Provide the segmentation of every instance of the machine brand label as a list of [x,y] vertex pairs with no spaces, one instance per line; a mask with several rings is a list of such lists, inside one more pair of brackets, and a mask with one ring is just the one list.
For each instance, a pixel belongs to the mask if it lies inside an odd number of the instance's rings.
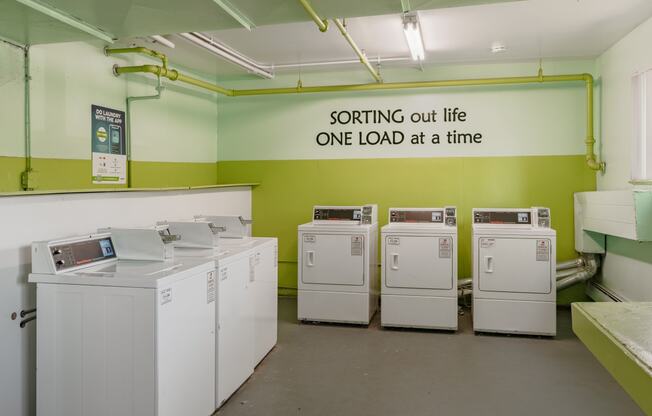
[[362,256],[363,246],[363,237],[361,236],[352,236],[351,239],[351,256]]
[[386,239],[388,245],[400,245],[400,238],[398,237],[388,237],[387,240]]
[[316,241],[316,236],[314,235],[304,235],[303,240],[306,243],[315,243]]
[[160,292],[160,305],[164,305],[172,302],[172,289],[170,288],[165,288],[167,289],[162,289]]
[[222,281],[227,279],[228,277],[228,267],[221,267],[219,271],[219,280]]
[[450,238],[439,238],[439,258],[451,258],[452,252],[452,242]]
[[211,271],[207,273],[207,304],[209,304],[215,301],[216,297],[215,271]]
[[494,246],[495,244],[495,239],[482,238],[480,241],[481,248],[490,248]]
[[536,261],[549,261],[550,259],[549,241],[547,240],[537,240],[536,245]]

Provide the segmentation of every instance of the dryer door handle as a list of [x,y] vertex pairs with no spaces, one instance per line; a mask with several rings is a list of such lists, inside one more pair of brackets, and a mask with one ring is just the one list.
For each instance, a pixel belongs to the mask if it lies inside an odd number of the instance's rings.
[[399,253],[392,253],[391,257],[392,259],[391,269],[394,270],[398,270],[399,268]]
[[494,265],[493,256],[486,256],[484,257],[485,263],[485,272],[488,273],[492,273],[494,272],[494,268],[493,270]]
[[315,256],[315,252],[313,251],[307,251],[306,254],[306,263],[308,267],[313,267],[314,265]]

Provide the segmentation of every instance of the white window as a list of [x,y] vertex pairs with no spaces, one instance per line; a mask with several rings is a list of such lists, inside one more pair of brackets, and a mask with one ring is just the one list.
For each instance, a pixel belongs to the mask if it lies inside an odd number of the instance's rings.
[[631,177],[633,181],[647,181],[652,180],[652,69],[634,75],[632,81],[634,104],[634,134],[632,146],[632,168]]

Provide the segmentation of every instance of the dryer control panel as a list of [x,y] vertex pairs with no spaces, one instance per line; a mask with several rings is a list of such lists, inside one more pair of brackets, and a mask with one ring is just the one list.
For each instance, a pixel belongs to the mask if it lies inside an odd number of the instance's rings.
[[377,222],[377,205],[366,205],[362,206],[315,206],[313,209],[313,222],[320,223],[334,223],[363,224],[372,224]]
[[499,226],[515,226],[521,228],[551,228],[551,218],[549,208],[537,207],[516,209],[473,209],[473,225],[490,226],[494,225]]
[[444,208],[390,208],[389,213],[389,224],[404,223],[427,224],[444,224],[447,226],[456,226],[456,207],[448,207]]

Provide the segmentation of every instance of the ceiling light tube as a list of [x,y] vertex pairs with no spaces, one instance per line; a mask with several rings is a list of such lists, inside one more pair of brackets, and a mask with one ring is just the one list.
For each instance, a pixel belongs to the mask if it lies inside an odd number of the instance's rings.
[[191,32],[187,33],[179,33],[180,36],[194,44],[227,61],[243,68],[248,71],[264,78],[270,79],[274,77],[273,73],[267,70],[261,65],[254,61],[250,58],[231,48],[221,43],[215,41],[207,36],[197,32]]
[[151,35],[150,38],[157,43],[158,43],[169,48],[173,49],[175,48],[175,44],[163,36],[161,35]]
[[403,17],[403,28],[407,43],[413,60],[423,61],[425,57],[425,51],[419,24],[418,15],[415,13],[406,13]]
[[114,35],[87,23],[61,10],[54,7],[35,0],[15,0],[19,3],[41,13],[70,26],[109,43],[113,43],[116,38]]
[[252,30],[255,26],[253,22],[243,13],[227,0],[212,0],[219,6],[228,14],[235,20],[248,30]]

